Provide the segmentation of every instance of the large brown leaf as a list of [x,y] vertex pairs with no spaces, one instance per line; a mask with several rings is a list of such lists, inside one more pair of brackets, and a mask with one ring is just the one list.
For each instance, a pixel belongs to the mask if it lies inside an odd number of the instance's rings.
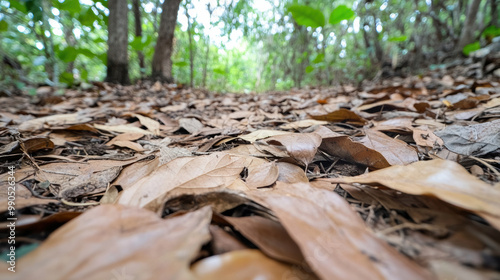
[[277,188],[272,191],[254,191],[250,193],[250,197],[271,209],[300,248],[307,262],[317,275],[324,279],[429,279],[429,275],[421,268],[403,256],[383,241],[378,239],[366,228],[364,223],[343,198],[332,192],[320,189],[313,188],[308,184],[285,184],[277,181]]
[[166,194],[175,188],[212,188],[231,185],[238,178],[245,165],[245,158],[223,153],[214,153],[206,156],[178,158],[162,166],[147,176],[138,181],[131,187],[123,191],[117,203],[142,207],[154,210],[158,210],[164,202],[163,199]]
[[404,142],[400,140],[391,138],[383,133],[375,130],[364,129],[365,137],[359,141],[367,147],[379,152],[383,155],[390,165],[405,165],[414,162],[418,161],[418,155],[415,149],[410,146]]
[[206,207],[194,212],[164,220],[147,210],[118,205],[102,205],[88,211],[57,230],[35,250],[20,260],[18,264],[16,273],[1,271],[0,278],[7,279],[49,279],[53,280],[62,279],[154,279],[160,276],[164,279],[195,279],[188,269],[190,263],[195,257],[202,245],[210,239],[208,227],[211,219],[211,209]]
[[318,148],[321,144],[322,140],[321,136],[315,133],[297,133],[293,134],[278,135],[268,138],[266,142],[273,145],[281,145],[285,147],[288,154],[301,163],[307,166],[313,159],[316,153]]
[[432,195],[437,197],[442,200],[454,205],[478,213],[476,214],[483,215],[487,219],[491,216],[492,218],[500,219],[500,190],[488,185],[469,173],[468,171],[456,162],[437,159],[429,161],[421,161],[405,166],[395,166],[354,177],[335,178],[322,180],[334,183],[352,183],[379,184],[407,193],[417,195]]

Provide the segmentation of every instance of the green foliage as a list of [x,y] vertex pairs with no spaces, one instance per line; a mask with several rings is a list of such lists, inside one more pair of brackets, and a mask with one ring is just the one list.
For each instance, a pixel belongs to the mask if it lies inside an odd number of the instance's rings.
[[0,22],[0,32],[5,31],[7,31],[9,26],[10,25],[6,22],[8,21],[2,20]]
[[483,31],[482,36],[488,38],[488,37],[492,38],[495,37],[500,36],[500,27],[497,27],[492,25],[490,26],[489,26]]
[[481,47],[480,43],[479,42],[476,42],[469,44],[464,47],[462,51],[467,57],[470,53],[480,49]]
[[335,25],[339,23],[343,20],[347,20],[351,19],[355,16],[355,12],[351,9],[344,5],[340,5],[334,9],[330,15],[329,22],[330,24]]
[[309,6],[303,5],[292,5],[288,7],[288,11],[291,13],[297,24],[306,26],[314,28],[321,27],[325,26],[325,18],[322,11],[318,9],[315,9]]
[[387,42],[403,42],[407,41],[408,37],[404,35],[402,36],[397,36],[388,38]]

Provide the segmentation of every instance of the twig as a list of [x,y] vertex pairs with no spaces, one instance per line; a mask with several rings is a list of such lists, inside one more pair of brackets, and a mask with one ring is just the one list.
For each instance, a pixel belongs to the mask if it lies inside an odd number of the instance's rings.
[[87,206],[98,205],[101,203],[97,202],[80,203],[72,202],[68,201],[63,198],[61,198],[61,202],[66,205],[71,206],[77,206],[75,207],[83,206]]
[[497,177],[497,179],[500,179],[500,172],[493,166],[489,164],[489,163],[482,159],[478,158],[474,156],[471,156],[469,157],[481,163],[491,170]]

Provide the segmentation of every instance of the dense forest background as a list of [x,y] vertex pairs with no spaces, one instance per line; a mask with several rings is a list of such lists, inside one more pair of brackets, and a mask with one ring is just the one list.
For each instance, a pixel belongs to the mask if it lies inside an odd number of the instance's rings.
[[120,0],[0,0],[0,54],[3,59],[0,72],[0,90],[9,94],[24,91],[34,94],[38,85],[44,84],[63,88],[77,85],[84,86],[92,81],[105,81],[126,84],[143,79],[163,80],[221,92],[239,92],[285,90],[296,87],[358,83],[381,75],[404,74],[408,72],[415,74],[427,67],[439,68],[442,63],[464,56],[490,43],[492,39],[500,34],[499,0],[428,0],[424,1],[366,0],[355,1],[291,0],[286,1],[270,0],[239,1],[235,0],[132,0],[128,1]]

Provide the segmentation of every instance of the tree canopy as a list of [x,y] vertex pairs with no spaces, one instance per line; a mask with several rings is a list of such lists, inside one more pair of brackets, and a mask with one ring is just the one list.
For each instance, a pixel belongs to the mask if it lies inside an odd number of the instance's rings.
[[[343,83],[358,83],[365,79],[372,79],[386,64],[393,71],[399,68],[414,71],[433,64],[438,65],[447,59],[468,54],[486,44],[500,33],[497,1],[491,0],[450,1],[446,0],[406,1],[381,0],[331,1],[290,0],[286,1],[260,0],[247,1],[227,0],[186,0],[181,2],[178,8],[169,8],[160,1],[136,0],[128,2],[128,47],[128,72],[132,82],[155,75],[161,65],[171,68],[171,81],[222,92],[231,91],[238,92],[283,90],[295,87],[329,85]],[[17,90],[28,90],[35,85],[43,84],[67,86],[105,79],[108,60],[108,31],[114,27],[109,22],[109,2],[104,0],[1,0],[0,5],[0,52],[7,67],[2,67],[0,87],[11,92]],[[165,41],[158,43],[162,35],[162,8],[176,15],[172,51],[164,55]],[[165,62],[155,54],[155,50],[172,60]]]

